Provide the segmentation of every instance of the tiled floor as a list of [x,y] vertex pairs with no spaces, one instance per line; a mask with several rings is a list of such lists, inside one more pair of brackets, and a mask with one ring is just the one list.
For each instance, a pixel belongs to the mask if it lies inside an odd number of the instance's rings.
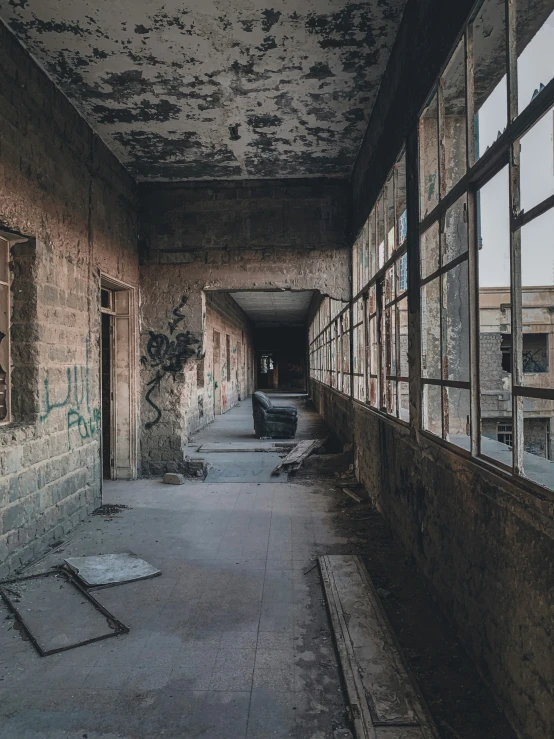
[[[0,619],[0,739],[147,739],[161,737],[219,739],[282,737],[333,739],[333,729],[345,725],[344,704],[315,557],[338,543],[328,514],[335,501],[323,492],[325,486],[282,483],[243,483],[171,485],[144,481],[107,483],[104,501],[126,503],[132,507],[112,518],[93,516],[81,526],[63,552],[54,553],[34,568],[38,571],[61,562],[64,556],[132,550],[163,570],[161,577],[97,591],[97,598],[131,629],[129,634],[41,659],[1,612]],[[236,411],[238,433],[246,435],[249,419],[239,407]],[[233,410],[223,417],[228,441]],[[207,432],[213,442],[217,421]]]

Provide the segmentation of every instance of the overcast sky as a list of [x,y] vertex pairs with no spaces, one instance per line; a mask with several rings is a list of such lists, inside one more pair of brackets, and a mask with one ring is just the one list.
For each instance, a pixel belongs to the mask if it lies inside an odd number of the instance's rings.
[[[481,190],[481,229],[483,248],[479,254],[480,286],[485,287],[508,286],[510,282],[509,245],[509,207],[508,172],[507,167]],[[527,211],[554,193],[554,111],[550,110],[522,140],[521,169],[521,207]],[[522,285],[554,285],[554,210],[550,211],[522,228]],[[554,76],[554,12],[518,59],[518,91],[520,112],[526,107],[541,84],[546,85]],[[479,112],[479,134],[481,155],[506,126],[506,79],[503,78]]]

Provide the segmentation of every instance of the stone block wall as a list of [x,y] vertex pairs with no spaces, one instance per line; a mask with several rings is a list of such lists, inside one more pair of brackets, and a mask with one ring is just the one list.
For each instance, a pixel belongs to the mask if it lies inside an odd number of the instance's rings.
[[0,233],[17,242],[11,248],[12,308],[12,422],[0,426],[0,577],[36,558],[47,546],[63,537],[101,501],[99,366],[100,270],[133,286],[138,286],[138,260],[136,244],[135,185],[122,167],[11,34],[0,23]]

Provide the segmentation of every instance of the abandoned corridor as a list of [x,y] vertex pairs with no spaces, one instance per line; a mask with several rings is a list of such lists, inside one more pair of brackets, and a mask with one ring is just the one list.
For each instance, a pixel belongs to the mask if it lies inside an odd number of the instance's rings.
[[[366,595],[351,599],[363,631],[383,608],[411,668],[443,737],[549,739],[554,736],[554,270],[554,153],[554,0],[357,0],[208,3],[154,0],[110,4],[99,0],[0,0],[0,580],[20,577],[29,568],[61,563],[60,546],[76,554],[131,548],[164,570],[158,579],[101,591],[100,598],[130,597],[117,609],[133,626],[126,635],[38,660],[7,619],[1,631],[10,643],[0,689],[8,697],[3,734],[57,738],[53,715],[69,734],[118,735],[117,706],[123,704],[137,735],[161,732],[160,715],[200,726],[230,685],[216,676],[250,675],[222,715],[236,718],[238,735],[267,731],[255,718],[264,711],[259,679],[283,683],[263,687],[285,697],[275,730],[303,733],[306,739],[337,739],[336,731],[359,733],[352,697],[336,689],[335,653],[295,643],[310,616],[324,631],[331,625],[322,603],[340,566]],[[273,446],[254,437],[251,400],[257,389],[301,409],[297,441],[327,435],[326,454],[314,453],[294,479],[272,480],[271,466],[281,447],[248,455],[235,445]],[[272,620],[290,626],[294,644],[264,663],[263,641],[246,643],[243,664],[224,655],[238,618],[261,635]],[[235,601],[217,557],[247,545],[252,525],[252,552],[267,546],[267,557],[241,556],[232,567],[263,558],[253,573],[239,569],[236,593],[244,583],[244,607]],[[208,668],[199,656],[197,684],[177,655],[191,649],[203,613],[214,637]],[[357,520],[335,485],[343,466],[362,499]],[[292,705],[290,693],[312,652],[319,666]],[[300,577],[294,554],[299,546],[307,558],[338,555]],[[105,519],[92,512],[118,498],[132,507]],[[292,575],[274,575],[270,563],[282,549]],[[69,675],[80,707],[73,719],[66,710]],[[381,733],[414,728],[406,708],[402,727],[376,726]],[[200,560],[211,577],[185,580]],[[102,727],[99,699],[114,707]],[[186,482],[174,488],[160,483],[166,474]],[[285,411],[282,425],[291,431],[295,415]],[[451,700],[456,690],[465,696],[458,711]],[[130,650],[113,670],[119,648]],[[213,586],[225,608],[210,600]],[[182,711],[168,711],[176,695]]]

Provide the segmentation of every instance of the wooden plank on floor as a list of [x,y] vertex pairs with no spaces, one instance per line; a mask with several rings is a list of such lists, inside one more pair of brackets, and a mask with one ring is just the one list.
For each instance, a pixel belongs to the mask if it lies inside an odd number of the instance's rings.
[[278,475],[283,469],[292,470],[299,469],[305,459],[317,449],[324,444],[325,440],[317,439],[311,439],[309,440],[300,441],[273,471],[273,475]]
[[352,722],[356,739],[438,739],[438,733],[413,677],[408,668],[374,587],[360,558],[353,555],[326,555],[319,558],[324,588],[349,701]]
[[256,452],[279,453],[293,446],[284,447],[280,445],[272,445],[268,446],[221,444],[203,444],[197,448],[197,452],[208,453],[237,453]]

